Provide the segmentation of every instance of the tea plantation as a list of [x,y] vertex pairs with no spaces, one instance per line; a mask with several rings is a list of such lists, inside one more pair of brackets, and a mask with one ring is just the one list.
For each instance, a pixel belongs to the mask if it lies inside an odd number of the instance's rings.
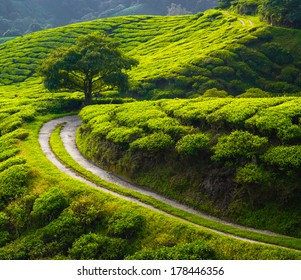
[[[210,10],[200,14],[172,17],[150,16],[132,16],[103,19],[42,31],[0,42],[0,259],[301,259],[300,230],[300,141],[301,135],[300,120],[301,114],[299,94],[301,90],[300,31],[271,27],[261,22],[256,17],[237,15],[227,11]],[[65,175],[49,162],[39,147],[38,134],[41,126],[49,120],[68,114],[76,114],[80,112],[83,124],[77,135],[78,145],[83,154],[98,164],[131,180],[196,208],[238,223],[287,235],[288,243],[268,241],[289,248],[253,243],[218,234],[199,226],[173,218],[95,189]],[[35,72],[44,57],[55,47],[72,45],[78,36],[95,30],[103,30],[111,37],[119,40],[123,51],[139,60],[139,65],[130,71],[131,83],[130,91],[119,95],[108,93],[96,98],[94,102],[103,104],[83,108],[83,93],[48,92]],[[267,98],[245,98],[259,95]],[[209,97],[214,96],[231,96],[224,98]]]

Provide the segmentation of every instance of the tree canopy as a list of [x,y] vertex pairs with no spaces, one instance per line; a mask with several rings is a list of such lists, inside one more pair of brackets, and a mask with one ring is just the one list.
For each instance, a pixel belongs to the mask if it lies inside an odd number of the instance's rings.
[[77,39],[76,43],[70,47],[61,47],[56,49],[46,58],[42,62],[37,71],[43,78],[45,87],[51,91],[57,91],[61,90],[70,91],[79,91],[84,92],[86,104],[90,104],[92,100],[92,96],[108,88],[117,88],[121,91],[125,91],[128,86],[128,75],[123,71],[130,69],[138,64],[138,61],[125,55],[118,49],[119,43],[109,38],[103,32],[93,32],[89,34],[81,36]]
[[258,13],[261,17],[263,19],[267,21],[272,25],[290,27],[301,28],[301,4],[300,0],[219,0],[219,4],[221,8],[230,8],[231,6],[236,9],[239,13],[246,14],[254,14]]

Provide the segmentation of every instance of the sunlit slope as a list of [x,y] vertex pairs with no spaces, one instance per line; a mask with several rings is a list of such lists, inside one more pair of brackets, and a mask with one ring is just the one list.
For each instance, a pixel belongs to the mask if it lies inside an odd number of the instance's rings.
[[216,88],[220,90],[224,90],[233,95],[241,94],[249,88],[257,87],[274,94],[296,93],[301,91],[301,69],[299,43],[301,36],[301,31],[271,27],[259,22],[258,17],[248,17],[232,14],[226,11],[209,10],[201,14],[170,17],[156,16],[132,16],[101,19],[38,32],[4,43],[0,45],[0,84],[10,84],[23,81],[33,75],[42,58],[46,56],[52,49],[60,46],[72,44],[78,36],[96,30],[104,30],[108,35],[117,39],[121,42],[121,48],[128,54],[138,59],[141,63],[129,73],[136,82],[132,84],[132,91],[133,95],[153,98],[168,97],[184,97],[204,93],[207,89]]
[[173,73],[180,69],[184,69],[187,64],[198,60],[213,50],[222,48],[228,44],[232,43],[248,33],[253,26],[243,26],[240,21],[233,17],[214,11],[207,11],[204,16],[196,15],[169,17],[157,16],[132,16],[101,19],[38,32],[24,36],[0,45],[0,58],[1,72],[0,83],[7,84],[23,81],[34,73],[34,70],[44,56],[56,47],[73,43],[78,36],[96,30],[104,30],[111,36],[120,40],[123,49],[140,60],[140,66],[133,71],[138,79],[149,78],[160,75],[165,75]]

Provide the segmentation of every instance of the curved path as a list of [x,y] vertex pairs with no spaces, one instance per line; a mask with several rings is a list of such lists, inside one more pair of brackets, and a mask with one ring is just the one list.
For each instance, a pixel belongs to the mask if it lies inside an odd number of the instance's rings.
[[[201,226],[167,213],[142,202],[137,199],[125,196],[114,192],[100,186],[82,177],[73,171],[64,166],[56,157],[52,151],[49,142],[50,137],[54,129],[61,124],[65,124],[61,132],[61,137],[64,144],[65,148],[72,158],[78,162],[83,167],[106,181],[110,182],[125,188],[136,191],[161,201],[174,207],[210,220],[216,221],[220,223],[255,232],[273,236],[280,236],[280,235],[267,231],[257,230],[245,227],[224,221],[215,217],[207,215],[177,202],[166,198],[163,196],[128,182],[118,177],[113,174],[102,169],[86,159],[78,150],[75,141],[75,137],[77,129],[81,125],[81,121],[79,117],[74,115],[75,116],[67,116],[47,122],[41,129],[39,133],[39,142],[42,150],[50,161],[59,169],[70,176],[96,188],[100,189],[105,192],[136,203],[146,207],[168,215],[173,217],[195,225]],[[225,235],[234,237],[243,240],[269,245],[268,244],[236,236],[208,228],[206,229]]]

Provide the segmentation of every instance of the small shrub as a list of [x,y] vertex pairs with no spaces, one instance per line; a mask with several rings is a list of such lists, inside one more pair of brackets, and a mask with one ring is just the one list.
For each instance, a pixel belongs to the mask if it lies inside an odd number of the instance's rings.
[[44,193],[38,198],[35,201],[31,215],[34,221],[40,226],[46,225],[47,224],[51,221],[58,217],[63,210],[68,206],[68,201],[66,196],[64,192],[58,188],[54,187]]
[[72,259],[81,260],[93,260],[97,259],[104,260],[112,260],[123,259],[126,253],[127,245],[125,240],[115,238],[111,238],[97,234],[93,233],[88,233],[90,234],[83,235],[72,244],[72,248],[68,250],[69,255]]
[[261,184],[269,180],[269,174],[256,164],[251,163],[249,164],[248,164],[243,167],[237,169],[235,181],[240,184]]
[[100,206],[92,197],[84,196],[79,198],[70,204],[68,211],[72,211],[73,215],[78,218],[81,224],[86,226],[90,226],[99,223],[103,217],[103,212]]
[[235,73],[234,69],[228,66],[217,66],[219,67],[215,67],[212,71],[213,76],[218,78],[225,79],[229,79],[233,77],[234,77]]
[[9,223],[9,218],[6,213],[2,212],[0,212],[0,232],[3,231],[7,230],[7,227]]
[[250,88],[243,93],[237,96],[239,98],[262,98],[271,97],[271,94],[268,92],[262,90],[258,88]]
[[19,196],[24,193],[27,189],[28,184],[29,180],[29,173],[30,169],[27,165],[21,164],[23,165],[15,165],[1,172],[0,181],[0,198],[4,199],[6,201],[13,199]]
[[284,49],[280,44],[274,42],[270,42],[262,45],[261,50],[269,59],[275,63],[280,64],[280,65],[289,64],[293,62],[293,57],[288,50]]
[[126,127],[115,127],[107,134],[106,139],[107,139],[115,143],[129,143],[133,141],[142,135],[143,131],[142,129],[136,127],[132,128]]
[[138,252],[132,256],[127,259],[144,260],[211,260],[216,258],[215,253],[213,248],[207,244],[198,241],[188,244],[182,245],[178,245],[171,248],[167,247],[160,248],[156,250],[150,251],[152,250],[143,250]]
[[221,136],[218,140],[217,146],[213,147],[214,155],[212,159],[218,161],[224,159],[234,159],[251,158],[264,152],[265,149],[268,143],[268,139],[265,137],[260,137],[252,134],[246,131],[234,131],[229,135]]
[[205,97],[227,97],[228,95],[228,93],[224,90],[218,90],[217,88],[214,88],[206,90],[202,96]]
[[301,146],[297,145],[293,145],[295,146],[279,146],[270,148],[262,157],[263,159],[267,164],[277,166],[283,169],[290,170],[291,168],[295,169],[299,169],[301,165]]
[[8,159],[3,162],[0,163],[0,172],[4,171],[4,170],[9,168],[15,165],[23,164],[27,163],[26,162],[25,158],[24,158],[20,156],[14,156],[16,157],[12,157]]
[[195,156],[199,154],[199,152],[208,149],[209,145],[210,137],[207,135],[201,132],[200,132],[196,134],[190,134],[185,136],[178,141],[176,145],[176,150],[181,154],[183,154],[191,156]]
[[173,146],[174,142],[172,138],[168,135],[161,132],[157,132],[159,133],[154,133],[144,137],[138,139],[134,141],[130,144],[130,149],[133,150],[142,150],[154,153],[168,149]]
[[47,225],[44,228],[40,229],[42,241],[51,245],[55,247],[51,250],[59,252],[65,251],[71,246],[73,242],[83,234],[85,230],[83,226],[82,226],[77,218],[70,212],[62,212],[62,214],[56,219],[52,221]]
[[116,213],[110,218],[109,223],[108,234],[113,237],[115,237],[129,239],[135,238],[141,232],[144,227],[145,223],[145,217],[140,214],[136,212],[132,211],[123,211],[125,212],[120,212]]

